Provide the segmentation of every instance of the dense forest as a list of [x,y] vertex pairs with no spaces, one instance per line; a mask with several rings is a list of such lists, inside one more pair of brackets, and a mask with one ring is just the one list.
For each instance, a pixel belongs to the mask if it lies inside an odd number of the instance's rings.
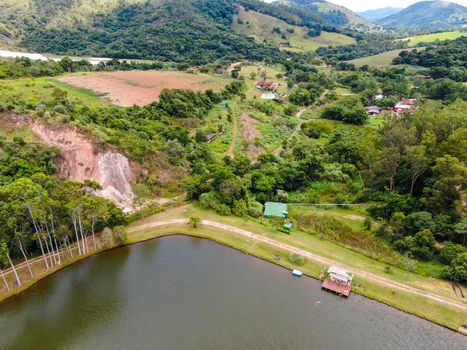
[[467,82],[467,37],[462,37],[455,40],[443,42],[435,46],[430,46],[423,50],[419,50],[415,49],[410,51],[403,51],[393,60],[393,64],[403,64],[419,66],[428,68],[428,74],[435,78],[447,78],[459,82]]
[[253,39],[236,33],[229,28],[233,16],[238,10],[234,2],[225,0],[212,2],[206,1],[189,1],[172,0],[161,2],[149,2],[130,4],[123,3],[109,13],[97,13],[90,19],[90,23],[80,24],[67,29],[31,26],[26,29],[26,34],[23,39],[23,45],[36,51],[73,55],[89,55],[119,58],[148,59],[196,64],[205,64],[221,58],[237,61],[242,59],[263,60],[268,57],[274,60],[284,59],[285,54],[265,43],[256,43]]
[[173,64],[158,62],[148,62],[120,61],[116,60],[102,61],[95,65],[86,60],[73,61],[69,57],[65,57],[57,61],[34,61],[27,58],[17,58],[9,60],[0,60],[0,79],[13,79],[29,77],[36,77],[57,76],[65,73],[103,71],[123,71],[136,70],[173,69],[186,70],[189,66],[186,64]]
[[338,62],[350,60],[379,54],[387,51],[406,48],[407,43],[400,41],[394,41],[393,35],[388,33],[383,32],[370,33],[362,34],[358,37],[358,43],[352,45],[334,46],[322,47],[318,48],[316,52],[326,63],[334,65]]

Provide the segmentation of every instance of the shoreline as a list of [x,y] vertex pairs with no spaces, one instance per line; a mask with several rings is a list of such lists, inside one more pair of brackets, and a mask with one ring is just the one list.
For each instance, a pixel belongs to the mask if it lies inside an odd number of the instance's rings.
[[[142,239],[135,238],[131,239],[130,234],[123,245],[95,251],[82,256],[67,260],[64,264],[48,271],[48,272],[25,283],[20,287],[4,295],[0,296],[0,305],[9,301],[9,300],[19,296],[35,285],[40,281],[76,263],[83,262],[87,259],[122,247],[140,244],[157,239],[166,237],[175,236],[193,237],[208,240],[235,250],[265,262],[273,264],[287,270],[291,270],[297,267],[287,260],[283,259],[286,255],[287,251],[281,251],[281,260],[275,260],[273,255],[262,254],[254,249],[243,248],[239,245],[216,236],[210,234],[201,228],[191,229],[187,227],[184,231],[182,228],[170,228],[165,227],[163,232],[157,232],[157,228],[142,229],[141,231],[134,231],[139,233],[146,232]],[[437,320],[428,317],[411,311],[399,306],[390,303],[362,289],[354,287],[352,292],[361,296],[381,303],[405,313],[428,321],[449,330],[460,334],[466,336],[467,334],[462,332],[460,328],[457,329]],[[313,267],[317,267],[319,263],[307,260],[306,265],[313,265],[311,266],[302,266],[298,267],[304,270],[303,274],[308,277],[321,281],[320,277],[317,273],[313,271]]]

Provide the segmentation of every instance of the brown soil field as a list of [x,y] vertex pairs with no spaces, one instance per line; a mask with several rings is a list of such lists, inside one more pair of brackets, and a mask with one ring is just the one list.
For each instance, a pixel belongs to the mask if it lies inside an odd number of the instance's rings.
[[176,89],[189,89],[197,92],[211,89],[217,92],[232,80],[230,78],[213,76],[206,74],[193,74],[175,71],[122,71],[120,72],[114,72],[96,73],[81,75],[73,75],[60,78],[59,80],[76,87],[88,89],[100,94],[114,104],[119,106],[126,107],[134,105],[143,106],[158,100],[159,96],[163,88]]
[[242,139],[247,142],[245,151],[248,158],[255,163],[260,154],[264,151],[262,147],[255,144],[256,139],[260,139],[262,136],[261,132],[258,130],[256,126],[259,122],[259,121],[251,117],[247,114],[241,114],[241,120],[242,130],[241,128]]

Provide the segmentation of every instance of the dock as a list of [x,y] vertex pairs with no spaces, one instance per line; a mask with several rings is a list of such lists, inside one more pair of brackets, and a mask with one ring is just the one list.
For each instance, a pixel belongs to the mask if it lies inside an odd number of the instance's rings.
[[335,282],[328,278],[328,279],[324,280],[324,281],[321,287],[322,289],[336,294],[344,297],[348,297],[349,296],[351,291],[351,287],[349,286],[339,284]]
[[325,279],[322,285],[322,289],[344,297],[349,297],[351,290],[351,284],[354,276],[353,273],[347,271],[339,267],[335,266],[331,266],[328,270],[328,278]]

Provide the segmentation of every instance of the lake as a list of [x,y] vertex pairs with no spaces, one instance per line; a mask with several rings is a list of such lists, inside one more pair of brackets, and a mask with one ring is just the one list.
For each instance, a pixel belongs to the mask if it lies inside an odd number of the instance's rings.
[[0,305],[0,349],[134,349],[208,350],[253,349],[264,350],[283,349],[369,349],[373,350],[386,349],[466,349],[466,337],[382,304],[354,294],[348,300],[320,290],[320,281],[306,277],[296,278],[287,270],[207,240],[181,236],[172,236],[113,250],[71,266],[38,283],[20,296]]

